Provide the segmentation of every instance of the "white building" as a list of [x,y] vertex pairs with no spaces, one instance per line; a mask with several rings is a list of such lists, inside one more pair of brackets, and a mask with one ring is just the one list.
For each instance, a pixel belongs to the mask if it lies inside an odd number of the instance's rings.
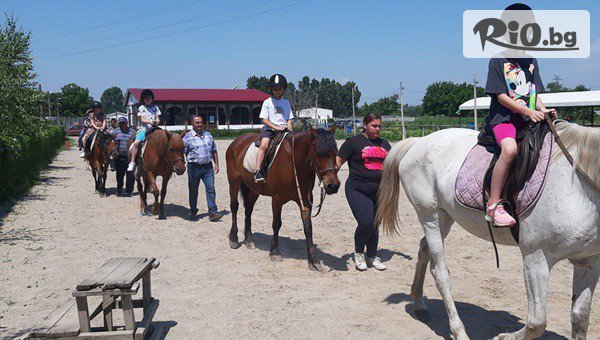
[[305,118],[312,119],[316,121],[320,124],[326,124],[327,120],[333,118],[333,114],[332,110],[322,108],[318,108],[312,107],[313,108],[302,109],[298,114],[298,118]]

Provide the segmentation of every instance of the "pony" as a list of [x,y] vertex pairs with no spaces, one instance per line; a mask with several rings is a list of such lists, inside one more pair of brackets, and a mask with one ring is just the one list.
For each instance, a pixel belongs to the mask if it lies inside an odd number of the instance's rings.
[[91,168],[95,184],[95,192],[99,194],[100,197],[106,197],[106,181],[108,169],[110,161],[118,152],[114,138],[109,134],[104,131],[98,130],[88,137],[90,140],[91,150],[86,154],[86,158]]

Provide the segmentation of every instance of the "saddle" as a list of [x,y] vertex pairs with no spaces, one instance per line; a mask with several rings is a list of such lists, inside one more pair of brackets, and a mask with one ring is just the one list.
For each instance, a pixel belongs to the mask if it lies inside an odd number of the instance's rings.
[[[269,145],[265,153],[261,167],[264,171],[265,178],[266,178],[268,170],[272,164],[276,156],[283,141],[289,132],[287,131],[278,132],[276,136],[270,140]],[[261,141],[261,137],[259,135],[256,140],[250,145],[245,155],[243,164],[245,169],[250,172],[254,173],[258,170],[256,167],[256,161]]]
[[[552,153],[553,141],[553,136],[547,123],[542,122],[527,127],[519,131],[517,136],[518,148],[517,156],[510,170],[510,174],[501,196],[507,203],[504,208],[516,219],[517,223],[510,231],[518,243],[519,225],[519,217],[535,205],[543,189],[544,184]],[[456,199],[461,205],[478,210],[485,211],[489,194],[493,169],[500,154],[500,149],[492,135],[481,132],[478,137],[478,144],[473,147],[467,156],[459,172],[456,183],[455,192]]]
[[[149,129],[146,133],[144,138],[138,145],[138,151],[136,155],[136,161],[135,159],[136,167],[136,175],[143,164],[143,162],[142,161],[146,146],[146,142],[153,132],[163,129],[158,126],[153,126],[153,127]],[[130,147],[130,151],[134,146],[133,142]]]

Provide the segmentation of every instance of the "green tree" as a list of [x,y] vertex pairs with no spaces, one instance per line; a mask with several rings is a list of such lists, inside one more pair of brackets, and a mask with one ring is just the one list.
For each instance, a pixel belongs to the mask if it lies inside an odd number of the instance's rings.
[[65,85],[61,88],[61,99],[60,103],[61,109],[61,115],[72,116],[84,116],[86,111],[92,106],[93,98],[89,94],[89,90],[74,83],[69,84]]
[[120,112],[124,112],[124,96],[122,91],[118,86],[114,86],[104,90],[101,96],[101,102],[104,112],[109,113],[116,112],[116,111]]
[[[473,97],[473,85],[465,83],[460,84],[449,81],[440,81],[432,84],[428,86],[425,94],[422,100],[423,113],[426,115],[439,115],[441,114],[451,116],[454,114],[461,104]],[[480,97],[486,93],[482,87],[477,87],[477,96]]]
[[383,97],[374,102],[370,104],[365,103],[360,109],[360,116],[364,116],[370,113],[377,113],[381,115],[399,115],[399,101],[398,103],[399,96],[398,94],[394,94],[390,96]]
[[267,77],[263,76],[259,77],[255,76],[250,76],[252,77],[247,78],[246,88],[251,89],[256,89],[266,93],[270,93],[269,83],[269,79]]

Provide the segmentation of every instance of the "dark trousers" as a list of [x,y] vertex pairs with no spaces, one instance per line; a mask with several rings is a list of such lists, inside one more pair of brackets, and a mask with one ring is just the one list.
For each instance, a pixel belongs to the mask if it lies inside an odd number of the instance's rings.
[[349,178],[346,182],[345,187],[346,196],[352,212],[358,224],[354,235],[355,243],[355,252],[362,253],[367,249],[366,256],[372,258],[377,255],[377,251],[379,235],[379,230],[374,225],[375,216],[377,208],[377,197],[378,183],[367,183],[355,180]]
[[199,184],[201,180],[204,182],[209,215],[217,212],[216,199],[216,193],[214,183],[214,171],[212,163],[202,164],[188,162],[188,182],[189,196],[190,212],[195,215],[198,211],[197,204]]
[[126,175],[126,194],[132,194],[134,187],[134,173],[127,171],[128,162],[126,156],[116,156],[114,160],[116,172],[117,190],[117,193],[122,193],[124,178]]

